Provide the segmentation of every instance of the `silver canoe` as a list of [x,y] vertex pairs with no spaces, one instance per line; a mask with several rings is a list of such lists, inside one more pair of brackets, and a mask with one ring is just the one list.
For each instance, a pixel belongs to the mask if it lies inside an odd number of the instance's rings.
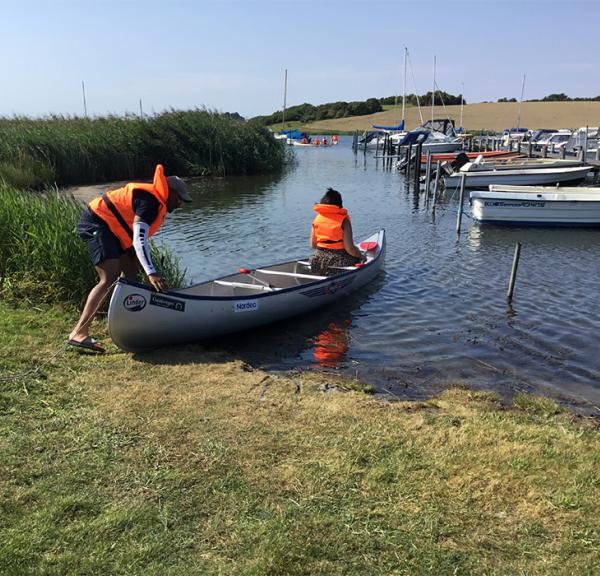
[[159,293],[152,291],[149,286],[121,279],[116,284],[109,306],[108,325],[111,338],[118,347],[127,351],[137,351],[155,347],[216,337],[284,319],[330,304],[367,284],[378,274],[382,267],[385,248],[385,232],[381,230],[358,244],[366,253],[366,262],[356,267],[340,268],[338,274],[331,276],[319,276],[311,273],[308,261],[292,261],[251,270],[242,269],[237,273],[182,289]]

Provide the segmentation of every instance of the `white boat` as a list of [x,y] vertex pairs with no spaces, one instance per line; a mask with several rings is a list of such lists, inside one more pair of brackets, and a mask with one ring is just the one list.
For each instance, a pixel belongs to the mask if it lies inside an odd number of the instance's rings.
[[463,165],[460,170],[468,173],[497,170],[515,170],[546,169],[572,167],[583,167],[583,162],[577,159],[530,158],[516,157],[509,157],[505,159],[486,159],[482,156],[478,156],[474,161]]
[[447,188],[459,187],[463,173],[465,177],[465,187],[484,189],[491,185],[554,185],[562,183],[578,183],[584,180],[590,170],[590,166],[577,166],[554,168],[528,168],[522,169],[480,170],[465,164],[459,171],[443,177]]
[[159,293],[153,291],[149,286],[121,279],[116,284],[109,306],[108,325],[110,336],[117,346],[126,351],[136,351],[160,346],[211,338],[273,322],[330,304],[360,288],[375,278],[382,268],[385,249],[385,232],[381,230],[358,245],[366,256],[364,263],[351,267],[340,268],[339,273],[332,276],[321,276],[311,273],[308,261],[292,261],[251,270],[241,269],[237,273],[182,289]]
[[[416,129],[413,133],[421,132],[422,136],[417,143],[422,143],[422,153],[426,154],[430,152],[433,154],[454,152],[462,149],[464,141],[460,138],[449,136],[441,132],[430,130],[424,130]],[[403,146],[403,142],[406,138],[408,134],[403,135],[392,135],[391,137],[393,144]]]
[[473,217],[477,222],[486,223],[521,225],[582,226],[600,226],[600,188],[572,187],[502,186],[490,186],[488,191],[474,191],[470,193],[470,199]]

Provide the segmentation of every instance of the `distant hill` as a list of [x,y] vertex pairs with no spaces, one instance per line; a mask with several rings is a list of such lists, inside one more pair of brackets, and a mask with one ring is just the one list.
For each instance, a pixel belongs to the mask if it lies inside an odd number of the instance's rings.
[[[531,128],[576,128],[584,126],[600,126],[600,101],[548,101],[544,102],[522,102],[520,126]],[[463,107],[463,124],[466,130],[473,132],[484,130],[500,131],[506,128],[515,127],[517,122],[519,106],[518,102],[472,103]],[[313,132],[325,131],[332,132],[346,132],[372,130],[372,124],[397,124],[401,118],[401,108],[397,107],[370,115],[307,123],[301,126]],[[457,127],[460,123],[461,106],[435,107],[435,117],[449,117],[455,120]],[[421,124],[418,108],[409,106],[406,110],[406,127],[411,130]],[[425,121],[431,117],[431,109],[422,107],[421,112]]]

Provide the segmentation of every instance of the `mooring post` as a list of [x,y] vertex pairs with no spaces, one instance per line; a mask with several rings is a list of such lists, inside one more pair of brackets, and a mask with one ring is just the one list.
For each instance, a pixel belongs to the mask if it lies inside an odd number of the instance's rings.
[[512,299],[516,277],[520,256],[521,246],[521,242],[516,242],[515,250],[512,267],[507,295],[508,300],[511,301]]
[[364,140],[363,153],[366,154],[367,146],[367,144],[368,134],[366,130],[364,133]]
[[527,155],[529,159],[530,158],[533,156],[533,144],[530,140],[528,143],[528,151]]
[[419,187],[420,182],[421,168],[422,143],[418,143],[416,147],[415,161],[414,170],[415,171],[414,176],[414,183],[415,189],[420,190],[420,185]]
[[408,148],[408,158],[406,168],[406,176],[407,180],[410,180],[411,174],[412,155],[413,145],[409,143]]
[[430,190],[431,167],[432,161],[432,157],[431,150],[428,150],[427,153],[426,170],[426,174],[425,179],[426,177],[425,187],[426,203],[427,205],[428,201]]
[[466,174],[462,172],[461,177],[460,189],[459,204],[459,209],[457,218],[456,231],[459,235],[461,227],[461,222],[463,210],[463,203],[465,187],[466,178]]
[[542,156],[544,159],[547,158],[548,154],[548,145],[546,144],[545,143],[542,147]]
[[433,206],[435,209],[436,200],[438,193],[440,179],[441,169],[441,161],[438,160],[436,163],[436,171],[434,187],[433,196]]
[[356,152],[357,151],[358,141],[358,130],[355,130],[353,137],[352,149]]
[[561,159],[565,159],[566,157],[566,145],[563,145],[561,149]]

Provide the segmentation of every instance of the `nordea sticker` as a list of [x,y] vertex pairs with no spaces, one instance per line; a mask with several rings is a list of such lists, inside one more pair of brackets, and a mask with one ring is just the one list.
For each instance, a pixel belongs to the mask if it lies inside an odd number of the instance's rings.
[[236,301],[234,304],[234,312],[252,312],[258,310],[258,300],[246,300],[244,301]]

